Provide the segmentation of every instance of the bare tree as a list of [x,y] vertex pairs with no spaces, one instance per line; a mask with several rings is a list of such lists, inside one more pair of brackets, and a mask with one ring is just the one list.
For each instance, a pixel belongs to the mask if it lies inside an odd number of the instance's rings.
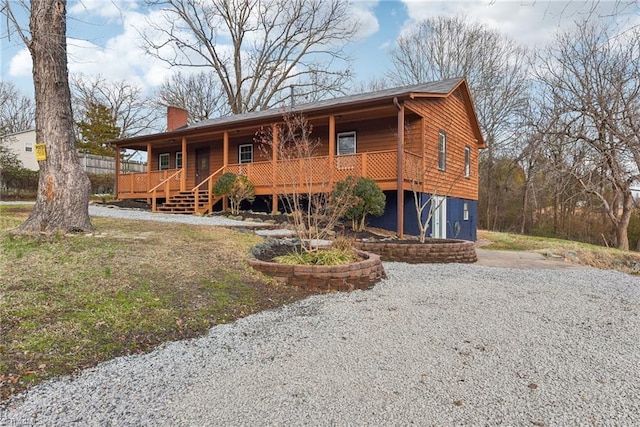
[[32,99],[21,94],[17,89],[13,83],[0,81],[0,135],[19,132],[33,128],[35,114],[34,107],[34,103]]
[[343,50],[343,45],[352,40],[359,28],[346,0],[213,0],[205,2],[197,0],[148,0],[152,4],[158,6],[164,11],[164,20],[152,24],[152,30],[142,35],[145,39],[147,52],[173,66],[209,67],[218,77],[230,110],[234,114],[265,109],[281,104],[302,100],[313,100],[328,94],[341,93],[343,84],[350,78],[349,58]]
[[399,38],[397,45],[389,53],[394,67],[388,77],[398,84],[415,84],[435,80],[465,76],[467,79],[487,148],[481,157],[486,175],[480,188],[480,198],[486,202],[486,228],[492,228],[492,219],[499,209],[493,198],[495,190],[494,164],[501,151],[513,141],[515,132],[520,127],[527,105],[529,89],[527,73],[527,51],[505,36],[481,24],[469,21],[466,17],[452,17],[438,17],[425,20]]
[[72,92],[72,103],[77,122],[84,119],[94,105],[103,105],[107,107],[120,130],[119,138],[131,137],[151,131],[160,131],[164,129],[157,129],[155,124],[160,113],[155,107],[154,102],[143,94],[142,87],[124,80],[110,81],[100,75],[90,76],[80,74],[70,76],[70,84]]
[[224,93],[217,75],[213,72],[209,71],[203,71],[196,74],[187,74],[180,72],[174,74],[165,81],[158,90],[157,101],[158,104],[165,107],[171,105],[180,107],[187,110],[189,123],[194,123],[211,118],[230,115],[231,111],[224,97]]
[[36,143],[45,145],[46,159],[38,161],[40,168],[37,198],[32,212],[25,222],[15,230],[19,233],[40,233],[93,231],[88,212],[90,183],[79,162],[76,152],[76,139],[74,133],[70,91],[68,81],[66,38],[66,0],[31,0],[30,6],[29,34],[19,25],[7,1],[2,11],[18,32],[29,50],[32,58],[35,102]]
[[555,43],[540,54],[540,66],[537,72],[537,77],[545,91],[547,109],[546,114],[556,120],[554,132],[559,143],[569,148],[571,159],[566,162],[565,172],[571,174],[581,185],[586,192],[596,197],[616,230],[616,244],[618,248],[629,249],[627,229],[634,206],[632,187],[640,178],[640,29],[635,28],[623,34],[612,34],[603,24],[594,24],[584,21],[576,25],[574,29],[558,35]]
[[296,234],[303,244],[303,249],[307,251],[316,251],[320,249],[321,241],[329,236],[338,222],[357,201],[353,191],[357,180],[345,180],[339,191],[334,191],[330,178],[326,172],[328,164],[316,156],[321,143],[319,139],[312,137],[313,127],[305,116],[287,112],[283,117],[283,122],[273,127],[259,130],[254,139],[265,152],[271,155],[275,152],[279,161],[277,172],[277,182],[282,183],[279,199],[284,209],[290,213]]

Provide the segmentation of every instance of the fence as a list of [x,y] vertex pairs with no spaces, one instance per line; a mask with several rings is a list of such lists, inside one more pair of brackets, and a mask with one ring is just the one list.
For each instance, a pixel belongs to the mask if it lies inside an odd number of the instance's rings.
[[[115,159],[112,157],[101,156],[79,152],[78,155],[80,163],[86,173],[97,174],[115,174]],[[129,160],[129,161],[122,160],[121,163],[121,172],[146,172],[146,162]]]

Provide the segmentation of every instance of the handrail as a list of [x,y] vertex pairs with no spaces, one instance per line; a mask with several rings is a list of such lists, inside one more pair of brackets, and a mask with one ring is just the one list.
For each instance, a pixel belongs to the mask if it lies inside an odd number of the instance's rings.
[[148,191],[148,192],[152,192],[156,190],[161,186],[175,177],[179,174],[182,173],[183,169],[179,169],[173,174],[164,180]]
[[165,185],[165,198],[168,199],[170,194],[169,182],[184,171],[180,169],[167,178],[162,181],[150,190],[149,191],[152,195],[152,212],[157,212],[157,202],[156,193],[157,189],[163,185]]
[[194,192],[201,186],[212,178],[217,174],[223,170],[224,170],[226,166],[223,166],[210,175],[204,180],[190,191]]
[[[212,209],[214,203],[213,196],[213,177],[215,176],[224,170],[226,166],[224,165],[213,173],[200,183],[191,190],[194,195],[194,199],[195,203],[194,208],[195,213],[204,213],[207,211]],[[199,188],[206,183],[208,183],[207,196],[207,204],[204,209],[200,212],[200,193]]]

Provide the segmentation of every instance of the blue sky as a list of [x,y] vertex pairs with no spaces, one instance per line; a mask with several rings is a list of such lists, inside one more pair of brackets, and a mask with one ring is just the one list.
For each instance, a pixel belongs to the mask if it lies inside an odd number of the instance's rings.
[[[355,59],[354,66],[357,81],[366,81],[375,77],[381,78],[390,68],[387,51],[393,48],[397,36],[420,20],[433,16],[463,14],[500,31],[522,44],[534,48],[550,42],[558,29],[565,28],[586,14],[605,17],[614,25],[627,25],[640,24],[640,14],[637,2],[632,2],[614,17],[610,15],[617,2],[611,1],[575,1],[571,2],[528,0],[511,1],[491,0],[430,1],[420,0],[374,1],[357,0],[353,2],[353,13],[358,15],[362,23],[359,42],[346,47]],[[98,74],[115,80],[127,79],[151,91],[173,72],[163,64],[145,56],[137,46],[137,30],[154,18],[154,13],[144,7],[141,1],[129,0],[68,0],[68,48],[70,73]],[[0,80],[14,82],[23,93],[32,94],[31,60],[19,37],[14,33],[8,41],[4,16],[0,25]],[[14,2],[14,11],[20,15],[19,5]],[[26,17],[22,16],[26,25]]]

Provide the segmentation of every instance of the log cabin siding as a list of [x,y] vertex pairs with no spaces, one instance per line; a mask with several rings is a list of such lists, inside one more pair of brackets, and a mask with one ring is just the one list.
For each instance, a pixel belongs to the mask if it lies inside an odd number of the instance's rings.
[[[477,200],[478,194],[478,146],[462,99],[456,96],[451,96],[447,98],[431,99],[414,99],[406,102],[407,107],[425,117],[424,134],[424,146],[422,152],[424,159],[425,184],[424,191],[431,194],[447,195],[464,199]],[[446,145],[446,171],[438,170],[438,140],[440,131],[445,132],[447,140]],[[466,146],[470,147],[471,161],[471,172],[469,178],[464,177],[465,151]]]
[[[337,143],[337,135],[344,132],[356,132],[356,153],[392,150],[397,147],[397,118],[385,118],[384,119],[357,121],[353,121],[344,123],[336,122],[336,145]],[[328,141],[328,126],[314,126],[311,136],[312,139],[316,139],[320,142],[315,151],[315,156],[327,156],[329,152]],[[334,150],[337,154],[337,146]]]

